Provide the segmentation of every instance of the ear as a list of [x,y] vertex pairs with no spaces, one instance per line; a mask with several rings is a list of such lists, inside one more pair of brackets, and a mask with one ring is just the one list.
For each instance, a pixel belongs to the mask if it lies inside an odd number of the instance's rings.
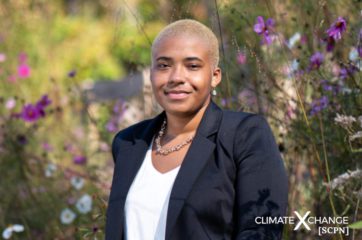
[[211,82],[211,86],[214,88],[221,82],[222,78],[222,73],[220,68],[218,67],[216,67],[213,71],[212,81]]

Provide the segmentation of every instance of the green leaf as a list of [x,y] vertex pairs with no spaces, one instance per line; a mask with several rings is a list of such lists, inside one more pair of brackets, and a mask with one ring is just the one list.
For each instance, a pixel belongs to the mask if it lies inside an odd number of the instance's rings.
[[362,221],[358,221],[358,222],[353,223],[347,226],[350,228],[355,229],[362,229]]

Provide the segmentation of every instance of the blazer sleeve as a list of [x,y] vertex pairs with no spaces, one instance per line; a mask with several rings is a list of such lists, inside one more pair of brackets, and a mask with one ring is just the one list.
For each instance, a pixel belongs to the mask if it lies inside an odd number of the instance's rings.
[[237,128],[234,140],[234,158],[236,159],[237,175],[235,187],[236,201],[235,209],[236,223],[236,230],[234,235],[236,240],[265,239],[281,239],[282,235],[283,225],[279,224],[259,224],[255,221],[257,217],[272,217],[285,216],[288,199],[288,186],[287,177],[283,161],[271,130],[266,120],[261,115],[252,114],[242,121]]

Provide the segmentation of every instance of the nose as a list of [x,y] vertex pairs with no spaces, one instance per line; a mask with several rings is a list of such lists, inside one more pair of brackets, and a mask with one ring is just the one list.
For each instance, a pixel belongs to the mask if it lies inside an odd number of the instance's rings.
[[180,66],[175,65],[172,69],[171,74],[170,74],[168,83],[171,84],[183,83],[185,80],[185,74],[184,69]]

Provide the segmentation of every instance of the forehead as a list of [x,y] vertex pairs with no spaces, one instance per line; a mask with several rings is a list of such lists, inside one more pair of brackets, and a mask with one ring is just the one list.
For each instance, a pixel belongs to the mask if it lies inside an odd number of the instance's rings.
[[197,57],[205,61],[209,61],[210,55],[210,47],[208,43],[203,39],[201,37],[195,36],[177,35],[179,36],[168,36],[161,39],[154,46],[152,54],[152,58],[155,60],[160,57],[178,58]]

